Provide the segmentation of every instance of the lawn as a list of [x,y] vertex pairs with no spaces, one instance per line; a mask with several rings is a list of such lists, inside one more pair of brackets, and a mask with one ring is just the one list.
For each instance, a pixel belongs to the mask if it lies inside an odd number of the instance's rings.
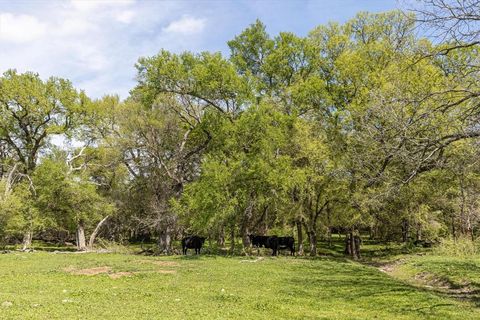
[[45,252],[25,253],[16,252],[0,255],[0,319],[7,319],[350,319],[480,319],[480,312],[472,301],[455,299],[436,292],[422,289],[408,284],[372,267],[339,258],[322,258],[312,259],[289,257],[265,257],[258,260],[242,257],[196,256],[149,257],[134,255],[85,253],[81,254],[69,253],[62,254]]

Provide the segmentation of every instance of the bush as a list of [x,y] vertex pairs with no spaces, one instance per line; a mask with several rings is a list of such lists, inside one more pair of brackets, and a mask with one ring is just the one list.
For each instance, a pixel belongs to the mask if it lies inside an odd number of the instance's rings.
[[461,237],[456,239],[450,238],[443,239],[438,246],[436,246],[433,250],[435,254],[447,256],[460,256],[464,257],[469,256],[476,255],[480,254],[480,238],[478,238],[473,241],[468,237]]
[[97,250],[98,249],[100,248],[105,250],[108,252],[112,253],[129,254],[134,254],[133,249],[127,246],[120,243],[115,242],[100,238],[97,238],[96,245],[94,246]]

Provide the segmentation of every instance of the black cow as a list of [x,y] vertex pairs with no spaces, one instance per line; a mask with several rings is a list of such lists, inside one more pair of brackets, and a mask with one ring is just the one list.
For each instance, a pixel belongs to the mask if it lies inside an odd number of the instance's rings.
[[187,250],[190,249],[195,249],[195,254],[200,254],[200,251],[204,243],[206,238],[194,235],[195,236],[189,236],[182,239],[182,252],[185,256],[187,254]]
[[295,242],[293,237],[289,237],[267,236],[249,235],[250,240],[253,246],[259,248],[263,247],[272,249],[272,255],[277,255],[279,249],[290,249],[291,255],[295,255]]
[[249,234],[249,238],[251,243],[253,247],[262,248],[260,247],[265,247],[267,240],[270,237],[268,236],[250,235]]
[[289,249],[291,254],[291,255],[295,255],[295,241],[293,237],[284,237],[272,236],[267,239],[265,247],[268,248],[272,249],[272,255],[275,256],[278,254],[278,250],[283,249]]

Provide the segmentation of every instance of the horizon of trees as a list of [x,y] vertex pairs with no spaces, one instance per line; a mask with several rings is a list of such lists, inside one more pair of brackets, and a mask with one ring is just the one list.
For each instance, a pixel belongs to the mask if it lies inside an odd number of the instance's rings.
[[[250,246],[249,234],[282,234],[295,236],[300,254],[316,255],[318,239],[329,239],[333,231],[347,235],[347,253],[358,259],[355,237],[364,233],[379,241],[404,241],[467,237],[473,240],[479,235],[480,219],[478,193],[480,189],[479,139],[479,46],[472,27],[467,35],[461,8],[448,7],[445,1],[429,0],[417,15],[396,11],[375,14],[361,13],[344,24],[332,23],[316,27],[305,38],[286,31],[272,37],[258,20],[229,42],[230,58],[211,52],[175,54],[162,49],[156,56],[139,58],[137,65],[137,84],[123,102],[115,95],[93,100],[73,87],[70,81],[53,77],[46,80],[31,72],[21,74],[12,69],[0,76],[0,240],[4,243],[22,243],[25,250],[35,238],[53,241],[68,241],[74,237],[80,251],[92,247],[97,235],[120,242],[152,237],[157,241],[160,253],[172,253],[172,241],[188,233],[202,234],[223,247],[228,239],[233,253],[238,238],[245,249]],[[436,29],[445,39],[435,43],[415,33],[418,22]],[[67,148],[61,148],[51,142],[57,136],[73,143]],[[456,14],[440,15],[447,10]]]

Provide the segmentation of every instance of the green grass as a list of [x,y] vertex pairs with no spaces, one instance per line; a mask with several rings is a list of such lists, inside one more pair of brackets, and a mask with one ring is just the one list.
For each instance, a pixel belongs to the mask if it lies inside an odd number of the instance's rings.
[[480,256],[462,257],[449,257],[430,254],[430,255],[406,257],[395,269],[392,275],[400,279],[402,279],[414,285],[427,286],[434,290],[456,296],[470,301],[480,308]]
[[[461,301],[408,285],[385,274],[374,268],[338,258],[325,258],[311,259],[284,257],[275,258],[267,257],[256,262],[245,262],[243,257],[199,256],[145,257],[133,255],[109,254],[56,254],[44,252],[28,253],[16,252],[0,256],[0,319],[339,319],[480,319],[480,311],[470,301]],[[136,272],[130,276],[113,279],[107,274],[88,275],[77,275],[64,271],[109,266],[112,272]],[[174,265],[157,265],[152,262],[171,261]],[[12,306],[1,306],[4,301],[12,302]]]

